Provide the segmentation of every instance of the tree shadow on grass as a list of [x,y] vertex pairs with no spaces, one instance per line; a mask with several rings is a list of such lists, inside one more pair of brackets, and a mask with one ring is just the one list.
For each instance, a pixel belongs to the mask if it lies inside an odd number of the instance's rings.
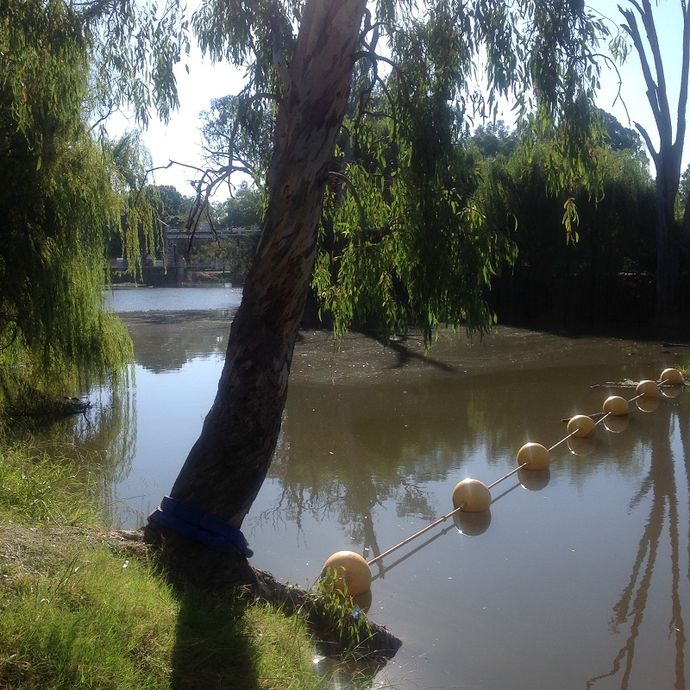
[[259,687],[256,654],[245,623],[245,606],[239,596],[229,594],[219,595],[190,590],[179,591],[180,607],[171,662],[172,667],[171,686],[174,690],[229,690],[253,690]]

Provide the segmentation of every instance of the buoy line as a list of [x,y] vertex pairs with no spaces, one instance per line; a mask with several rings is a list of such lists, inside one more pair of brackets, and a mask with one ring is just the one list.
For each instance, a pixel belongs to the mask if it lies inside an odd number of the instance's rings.
[[[368,561],[360,554],[350,551],[339,551],[330,556],[323,565],[322,574],[329,573],[334,589],[356,596],[369,592],[372,579],[371,566],[435,527],[461,512],[481,514],[487,512],[491,504],[500,497],[492,501],[490,490],[522,469],[531,472],[548,471],[550,463],[550,452],[573,437],[586,438],[593,434],[596,427],[610,417],[625,417],[630,413],[630,403],[646,398],[657,401],[661,394],[661,387],[681,389],[684,384],[682,373],[678,369],[668,368],[662,371],[659,380],[640,380],[636,386],[636,395],[629,399],[618,396],[609,396],[603,403],[602,412],[589,415],[576,414],[567,421],[567,435],[548,448],[537,442],[527,442],[518,450],[516,467],[487,486],[478,479],[466,478],[455,485],[452,495],[453,509]],[[436,539],[437,535],[383,570],[388,570]],[[512,488],[500,495],[505,495],[517,487]],[[595,422],[593,416],[599,417]],[[450,527],[440,534],[446,533]]]

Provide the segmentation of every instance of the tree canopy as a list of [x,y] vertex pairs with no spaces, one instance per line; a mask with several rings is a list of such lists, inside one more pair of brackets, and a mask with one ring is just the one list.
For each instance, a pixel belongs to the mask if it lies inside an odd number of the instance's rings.
[[[418,323],[428,334],[440,322],[483,329],[494,319],[484,299],[491,277],[514,258],[514,247],[506,236],[485,229],[482,209],[472,194],[476,187],[471,156],[462,152],[470,118],[495,116],[499,98],[512,98],[521,112],[531,115],[535,133],[555,132],[550,180],[553,188],[585,182],[592,189],[601,182],[596,173],[598,161],[587,155],[600,135],[590,104],[599,77],[593,49],[598,37],[606,32],[602,23],[576,3],[428,2],[422,6],[392,1],[378,3],[365,13],[346,115],[331,163],[313,284],[323,309],[332,313],[336,331],[341,333],[353,323],[372,321],[388,333]],[[207,1],[192,20],[202,47],[215,59],[225,59],[247,67],[248,85],[242,93],[216,101],[204,115],[207,148],[215,167],[208,186],[218,185],[235,171],[248,172],[261,181],[268,166],[271,132],[277,107],[284,96],[302,2],[268,3],[248,8]],[[483,58],[485,72],[477,69]]]

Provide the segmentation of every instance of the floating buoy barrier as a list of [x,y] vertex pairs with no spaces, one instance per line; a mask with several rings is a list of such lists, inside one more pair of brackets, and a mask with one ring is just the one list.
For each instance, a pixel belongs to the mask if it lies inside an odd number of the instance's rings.
[[660,397],[661,393],[658,385],[656,381],[648,380],[642,380],[637,384],[636,391],[640,396],[651,398],[656,398]]
[[[592,439],[597,426],[601,424],[611,433],[620,433],[627,429],[631,403],[635,402],[638,409],[645,412],[652,412],[658,408],[662,394],[666,397],[676,397],[684,389],[684,378],[678,369],[668,368],[663,370],[658,381],[642,380],[637,383],[611,384],[598,384],[625,387],[635,387],[637,395],[629,399],[615,395],[609,396],[603,403],[602,412],[589,415],[577,414],[567,420],[567,435],[550,447],[534,442],[526,442],[517,452],[517,467],[487,486],[478,479],[467,478],[457,483],[452,492],[453,510],[443,515],[405,539],[369,560],[352,551],[338,551],[326,560],[322,573],[331,577],[335,588],[354,597],[367,595],[372,581],[371,566],[451,517],[460,533],[475,536],[483,533],[491,523],[490,505],[519,486],[532,490],[540,490],[549,483],[550,453],[566,441],[571,452],[577,455],[587,455],[595,448]],[[491,489],[518,472],[519,483],[492,500]],[[410,557],[410,553],[386,568],[387,570]],[[441,535],[437,535],[415,549],[413,553]]]
[[372,575],[369,565],[364,557],[352,551],[339,551],[330,556],[324,564],[323,573],[332,579],[333,585],[338,591],[347,593],[353,596],[362,594],[370,590],[371,580]]
[[359,594],[352,596],[353,601],[354,605],[360,609],[364,613],[368,613],[372,603],[373,597],[370,587],[368,590]]
[[595,429],[595,422],[590,416],[584,415],[575,415],[568,421],[567,430],[570,435],[580,438],[586,438],[592,435]]
[[609,414],[613,416],[624,416],[629,414],[630,407],[628,401],[621,396],[612,395],[608,397],[604,402],[602,408],[604,414]]
[[454,488],[452,495],[452,501],[455,509],[464,509],[465,511],[473,513],[486,511],[489,507],[491,503],[491,495],[487,486],[482,482],[475,479],[467,478],[457,483]]
[[662,371],[659,381],[662,384],[683,386],[684,380],[682,373],[678,369],[672,368],[667,368]]
[[532,442],[528,442],[519,449],[517,455],[517,463],[523,469],[531,471],[538,471],[548,469],[550,460],[549,450],[541,444]]

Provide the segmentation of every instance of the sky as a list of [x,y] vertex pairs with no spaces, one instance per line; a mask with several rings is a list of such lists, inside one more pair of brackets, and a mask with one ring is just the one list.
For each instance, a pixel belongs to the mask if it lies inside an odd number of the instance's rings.
[[[164,166],[172,159],[194,165],[203,165],[199,124],[199,113],[208,108],[211,99],[238,92],[242,85],[242,73],[227,64],[215,64],[203,59],[197,47],[186,60],[175,68],[181,106],[173,115],[167,126],[153,117],[148,130],[143,133],[143,140],[151,154],[154,166]],[[646,89],[636,52],[631,51],[626,64],[620,70],[622,81],[620,99],[616,100],[618,89],[618,77],[614,70],[604,66],[598,105],[614,115],[626,127],[634,127],[634,121],[642,124],[652,136],[656,145],[655,125],[645,93]],[[680,75],[680,60],[682,39],[679,0],[659,0],[655,13],[657,32],[660,38],[672,106],[672,112],[676,113]],[[177,166],[154,172],[154,183],[175,185],[182,194],[193,195],[193,190],[189,183],[190,171]],[[612,28],[620,17],[616,0],[590,0],[586,6],[610,19]],[[109,125],[111,136],[135,127],[134,121],[118,114]],[[683,160],[683,170],[690,162],[690,144],[686,144]],[[225,187],[213,200],[221,200],[228,191]],[[504,119],[510,123],[511,115],[507,110]],[[607,46],[600,46],[601,53],[608,53]],[[189,73],[185,70],[184,63],[189,67]]]

